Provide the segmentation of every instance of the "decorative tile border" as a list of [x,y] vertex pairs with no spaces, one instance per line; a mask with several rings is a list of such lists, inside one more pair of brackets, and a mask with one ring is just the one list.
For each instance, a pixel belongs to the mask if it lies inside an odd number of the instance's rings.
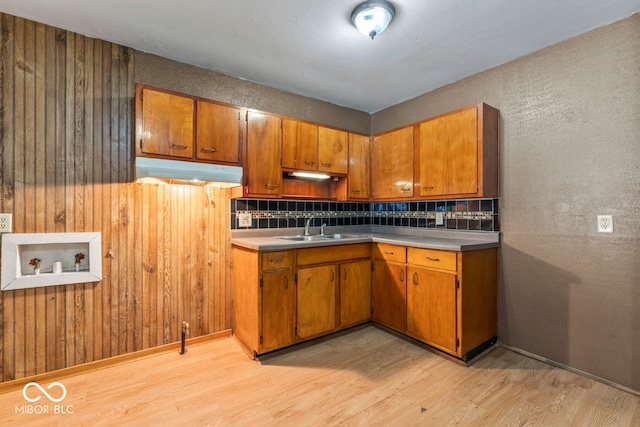
[[[311,217],[311,225],[315,227],[325,224],[329,226],[374,225],[401,227],[419,227],[433,229],[442,229],[462,231],[499,231],[499,217],[498,213],[499,199],[471,199],[436,201],[386,202],[381,203],[357,202],[240,199],[231,199],[231,229],[268,229],[304,227],[307,220]],[[251,227],[238,227],[237,214],[250,214],[252,218]],[[436,225],[436,215],[441,211],[443,218],[443,225]]]

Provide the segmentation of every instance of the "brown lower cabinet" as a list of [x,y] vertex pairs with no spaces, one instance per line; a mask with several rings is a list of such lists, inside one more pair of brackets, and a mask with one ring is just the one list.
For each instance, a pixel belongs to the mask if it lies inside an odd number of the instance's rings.
[[356,244],[275,251],[254,251],[238,247],[233,249],[234,334],[245,350],[253,357],[372,320],[382,325],[464,360],[468,360],[496,341],[497,334],[497,274],[498,248],[493,248],[460,252],[427,249],[377,243]]
[[365,322],[370,321],[371,305],[371,278],[370,243],[277,251],[254,251],[238,247],[233,249],[234,329],[235,336],[246,351],[253,357]]
[[388,327],[466,361],[485,347],[496,341],[497,333],[497,248],[459,252],[427,249],[384,244],[374,244],[373,253],[374,262],[373,283],[373,320]]

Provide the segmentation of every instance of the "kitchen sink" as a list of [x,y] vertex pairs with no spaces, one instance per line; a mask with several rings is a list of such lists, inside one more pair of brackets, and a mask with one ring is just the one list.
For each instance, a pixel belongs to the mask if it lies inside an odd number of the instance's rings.
[[317,235],[311,235],[307,236],[303,235],[296,235],[292,236],[276,236],[275,238],[284,240],[297,241],[308,241],[319,240],[321,236]]
[[324,235],[320,235],[319,237],[327,239],[342,239],[351,238],[360,237],[360,236],[349,234],[326,234]]
[[360,236],[349,234],[325,234],[323,235],[304,235],[282,236],[276,236],[275,238],[284,240],[297,241],[316,241],[324,239],[335,239],[333,240],[350,238],[361,237]]

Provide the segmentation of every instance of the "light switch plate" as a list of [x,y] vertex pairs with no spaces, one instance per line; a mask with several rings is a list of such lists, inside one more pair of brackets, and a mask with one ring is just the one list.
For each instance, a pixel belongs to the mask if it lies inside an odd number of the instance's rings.
[[251,214],[245,213],[241,213],[243,214],[238,214],[238,226],[241,227],[251,227],[252,219],[252,218]]
[[0,215],[0,233],[8,233],[12,232],[12,214],[8,213],[3,213],[1,214]]

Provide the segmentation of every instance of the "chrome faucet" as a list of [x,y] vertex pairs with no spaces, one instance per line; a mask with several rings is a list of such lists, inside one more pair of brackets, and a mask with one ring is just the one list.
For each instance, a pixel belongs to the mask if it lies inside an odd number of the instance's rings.
[[305,229],[304,235],[307,236],[311,235],[310,234],[310,228],[311,222],[313,218],[314,217],[310,217],[306,220]]
[[324,235],[324,230],[326,226],[326,223],[323,223],[321,226],[321,230],[320,235]]

